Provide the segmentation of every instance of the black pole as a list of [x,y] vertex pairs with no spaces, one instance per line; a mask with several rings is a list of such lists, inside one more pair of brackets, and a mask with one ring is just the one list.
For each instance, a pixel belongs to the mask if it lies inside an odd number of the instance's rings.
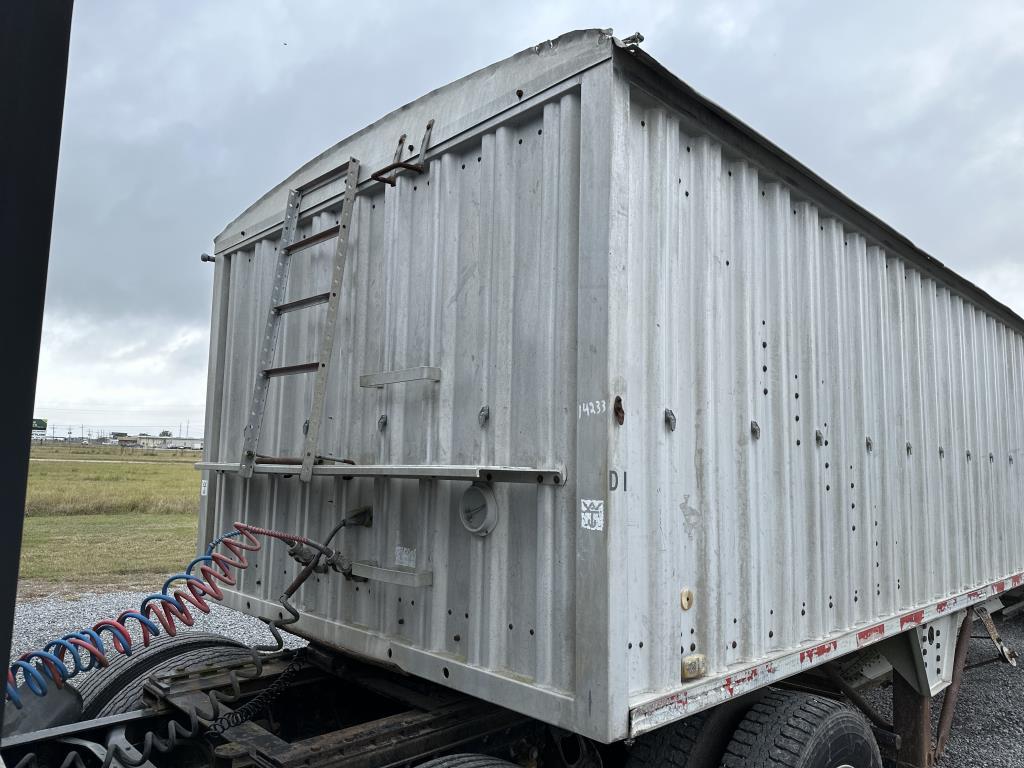
[[[0,657],[5,663],[10,654],[25,501],[33,411],[66,80],[73,0],[33,0],[6,4],[0,26],[0,77],[4,82],[4,104],[0,127],[0,228],[6,248],[2,258],[4,297],[0,304],[0,327],[3,338],[6,395],[4,408],[0,410],[0,432],[3,436],[0,461]],[[4,709],[0,704],[0,730]]]

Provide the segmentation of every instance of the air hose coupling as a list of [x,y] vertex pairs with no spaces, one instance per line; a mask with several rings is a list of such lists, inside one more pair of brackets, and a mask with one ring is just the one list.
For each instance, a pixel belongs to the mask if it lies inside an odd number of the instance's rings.
[[335,552],[325,559],[325,565],[338,573],[344,575],[346,579],[354,581],[363,582],[368,581],[365,578],[353,575],[352,570],[352,561],[340,552]]
[[[288,555],[302,565],[307,566],[317,558],[320,554],[317,550],[309,546],[296,541],[288,548]],[[328,569],[326,562],[320,561],[313,570],[318,573],[326,573]],[[331,552],[330,557],[336,556],[336,553]]]

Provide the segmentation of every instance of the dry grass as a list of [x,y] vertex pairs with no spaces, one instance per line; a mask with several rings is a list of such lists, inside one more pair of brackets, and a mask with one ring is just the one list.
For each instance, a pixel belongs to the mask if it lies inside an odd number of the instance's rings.
[[[146,463],[127,463],[142,459],[138,454],[121,456],[118,448],[92,448],[84,446],[51,448],[34,446],[30,466],[20,570],[19,592],[23,596],[53,591],[64,592],[97,587],[150,584],[157,589],[165,576],[182,568],[195,553],[199,497],[199,473],[191,466],[197,457],[163,453],[145,458]],[[37,460],[58,458],[66,461]]]
[[150,515],[195,513],[198,508],[200,476],[190,463],[153,461],[142,463],[131,463],[112,461],[60,461],[32,460],[30,464],[26,509],[27,517],[87,515]]

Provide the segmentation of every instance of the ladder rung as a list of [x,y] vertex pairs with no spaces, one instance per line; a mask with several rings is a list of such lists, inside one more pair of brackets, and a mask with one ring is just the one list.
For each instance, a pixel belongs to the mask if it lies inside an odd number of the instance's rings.
[[263,371],[263,375],[268,378],[280,376],[292,375],[313,372],[317,370],[320,366],[319,362],[314,361],[305,363],[291,365],[265,369]]
[[309,296],[284,303],[275,307],[275,311],[279,314],[283,314],[292,311],[328,302],[330,296],[330,292],[325,292],[320,294]]
[[284,247],[284,251],[291,254],[327,240],[337,236],[340,230],[340,225],[335,225],[319,232],[293,242]]

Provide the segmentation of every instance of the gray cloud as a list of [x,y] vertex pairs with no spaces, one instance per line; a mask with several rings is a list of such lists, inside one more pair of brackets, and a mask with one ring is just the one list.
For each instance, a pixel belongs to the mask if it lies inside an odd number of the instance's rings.
[[[138,351],[173,350],[162,376],[133,380],[132,404],[202,404],[212,270],[197,260],[226,222],[313,155],[400,105],[473,70],[572,28],[613,26],[620,35],[643,31],[645,48],[686,81],[746,121],[948,265],[974,279],[1003,301],[1024,313],[1024,266],[1016,230],[1024,203],[1024,105],[1017,96],[1024,76],[1024,8],[1013,2],[862,3],[849,5],[760,1],[681,3],[637,2],[624,9],[617,3],[438,3],[222,2],[180,4],[132,2],[79,2],[75,12],[53,238],[40,394],[68,405],[107,401]],[[93,382],[72,392],[56,384],[71,378]],[[184,333],[194,349],[182,357],[173,345]]]

